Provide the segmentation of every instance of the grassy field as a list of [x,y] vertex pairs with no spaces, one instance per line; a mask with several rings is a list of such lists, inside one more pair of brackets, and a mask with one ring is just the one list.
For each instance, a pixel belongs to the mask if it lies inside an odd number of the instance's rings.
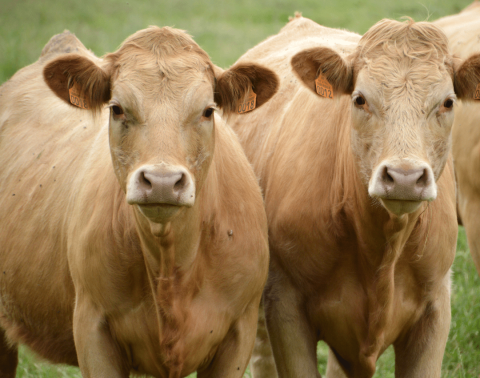
[[[85,45],[98,55],[115,50],[126,37],[136,31],[150,25],[171,26],[187,30],[209,54],[217,65],[226,67],[234,63],[240,55],[270,35],[277,33],[295,11],[300,11],[306,17],[326,26],[344,28],[363,34],[369,27],[382,18],[398,18],[408,15],[416,20],[433,20],[446,15],[456,13],[469,4],[469,0],[450,1],[446,0],[425,0],[421,2],[413,0],[393,1],[352,0],[336,1],[288,0],[197,1],[175,0],[140,1],[88,0],[77,1],[67,0],[0,0],[0,83],[4,82],[20,68],[35,61],[50,37],[67,29],[75,33]],[[457,253],[453,268],[452,324],[443,366],[443,377],[458,377],[463,378],[480,376],[480,281],[469,254],[463,229],[460,229]],[[17,377],[26,378],[80,377],[79,369],[54,366],[41,362],[22,347]],[[390,348],[380,359],[375,378],[394,378],[394,354]],[[318,344],[319,371],[325,373],[327,350],[325,345]]]

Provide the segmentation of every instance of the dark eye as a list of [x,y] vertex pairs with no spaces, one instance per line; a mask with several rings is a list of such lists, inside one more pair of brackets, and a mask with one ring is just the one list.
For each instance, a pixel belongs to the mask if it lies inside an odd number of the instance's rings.
[[116,105],[115,105],[111,107],[112,111],[115,116],[120,116],[124,114],[123,110],[120,106]]
[[365,105],[366,102],[363,96],[360,95],[356,97],[354,101],[356,106],[360,107],[364,105]]
[[449,99],[445,100],[445,101],[443,105],[445,108],[450,109],[453,107],[454,101],[452,99]]
[[214,111],[214,108],[209,108],[205,110],[203,116],[206,118],[210,118],[212,115]]

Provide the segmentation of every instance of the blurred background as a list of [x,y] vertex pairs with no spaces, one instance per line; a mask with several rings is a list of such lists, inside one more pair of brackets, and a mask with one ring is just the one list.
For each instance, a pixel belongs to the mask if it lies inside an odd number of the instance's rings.
[[[412,17],[416,21],[434,20],[447,15],[457,13],[470,4],[471,0],[342,0],[317,1],[313,0],[240,0],[206,1],[169,0],[76,0],[0,0],[0,84],[6,81],[19,69],[37,60],[43,47],[53,35],[68,29],[99,57],[114,50],[131,34],[150,25],[170,26],[186,30],[209,55],[214,63],[223,68],[230,66],[246,51],[269,36],[278,32],[297,11],[320,24],[331,27],[347,29],[362,34],[376,22],[383,18],[399,19],[404,16]],[[480,282],[469,253],[463,228],[460,227],[456,259],[453,268],[452,321],[450,335],[444,359],[442,377],[480,377]],[[22,347],[17,377],[81,377],[78,369],[46,364]],[[394,352],[390,347],[379,361],[375,378],[394,378]],[[324,375],[328,350],[322,342],[318,345],[319,371]]]

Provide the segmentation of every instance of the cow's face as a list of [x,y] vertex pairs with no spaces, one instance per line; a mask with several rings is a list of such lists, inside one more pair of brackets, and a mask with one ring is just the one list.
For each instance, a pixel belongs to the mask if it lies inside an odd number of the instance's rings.
[[306,84],[305,67],[311,66],[330,80],[337,94],[351,94],[351,145],[359,173],[371,197],[378,199],[387,210],[396,215],[410,213],[418,209],[423,201],[433,201],[437,195],[437,181],[443,171],[450,149],[454,107],[457,97],[473,96],[474,84],[465,88],[464,75],[455,75],[457,82],[454,86],[454,74],[470,69],[477,72],[480,65],[456,67],[448,52],[446,36],[438,29],[429,23],[400,23],[395,21],[383,20],[370,29],[361,40],[355,53],[345,60],[330,49],[324,48],[298,54],[292,61],[293,68]]
[[137,47],[132,47],[129,53],[121,53],[111,56],[118,70],[112,82],[111,98],[108,104],[110,111],[110,146],[113,164],[118,179],[125,192],[129,204],[136,205],[147,218],[158,222],[171,218],[180,211],[193,206],[203,183],[214,153],[214,114],[216,107],[214,99],[214,73],[207,61],[197,54],[187,51],[164,57],[161,61],[156,60],[152,53],[139,51]]
[[[185,33],[169,28],[152,28],[138,32],[129,38],[118,51],[105,57],[103,68],[82,57],[66,56],[53,61],[45,68],[44,75],[51,88],[63,98],[57,89],[60,85],[51,79],[60,77],[66,83],[75,82],[82,90],[93,109],[107,106],[110,112],[109,127],[110,148],[114,170],[128,203],[137,207],[140,212],[153,223],[167,222],[194,205],[204,182],[214,153],[215,137],[215,110],[220,106],[227,112],[233,110],[252,88],[257,92],[257,106],[261,105],[274,94],[277,86],[277,78],[272,72],[261,67],[250,65],[236,66],[225,72],[212,65],[206,54]],[[96,87],[91,84],[91,76],[87,71],[95,72]]]

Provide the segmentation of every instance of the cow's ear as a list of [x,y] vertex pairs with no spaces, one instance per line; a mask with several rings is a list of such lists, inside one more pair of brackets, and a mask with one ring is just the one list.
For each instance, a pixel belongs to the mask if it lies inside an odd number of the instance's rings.
[[229,112],[238,111],[237,107],[251,95],[252,91],[256,96],[256,100],[255,109],[267,102],[277,91],[279,84],[279,80],[276,74],[269,69],[255,64],[238,64],[225,71],[217,68],[214,70],[216,78],[216,84],[214,100],[222,108],[224,112]]
[[329,48],[319,47],[304,50],[296,54],[291,61],[292,69],[297,76],[309,89],[318,94],[317,89],[316,80],[321,74],[332,88],[334,94],[351,94],[354,88],[353,77],[353,66],[346,61],[336,52]]
[[457,97],[463,100],[469,100],[480,99],[480,95],[477,91],[477,86],[480,93],[480,91],[480,54],[475,54],[463,61],[458,60],[454,61],[454,89]]
[[55,94],[70,105],[92,110],[94,112],[102,108],[103,105],[110,100],[110,75],[95,63],[88,59],[79,55],[69,54],[49,62],[45,67],[43,73],[45,81]]

